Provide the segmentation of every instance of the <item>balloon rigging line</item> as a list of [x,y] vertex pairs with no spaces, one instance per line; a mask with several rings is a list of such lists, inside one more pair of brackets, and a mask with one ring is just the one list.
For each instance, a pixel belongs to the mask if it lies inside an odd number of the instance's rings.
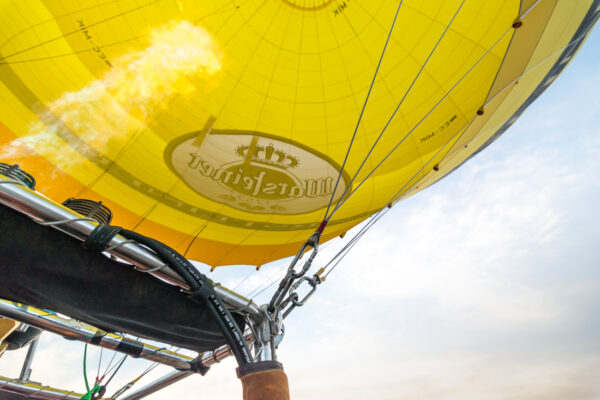
[[[278,270],[268,278],[263,281],[262,283],[258,284],[256,288],[251,291],[246,297],[253,299],[278,282],[283,278],[287,270],[288,266],[284,265]],[[329,241],[320,246],[322,250],[323,249],[328,248],[333,242]]]
[[526,10],[521,14],[519,18],[523,18],[527,16],[542,0],[538,0],[533,4]]
[[327,216],[331,207],[338,187],[353,144],[365,110],[377,76],[390,39],[400,10],[404,0],[400,0],[399,4],[391,26],[378,63],[363,105],[351,139],[335,185],[326,211],[324,220],[328,221],[330,217]]
[[124,363],[128,356],[129,355],[124,355],[123,357],[116,367],[116,368],[112,374],[109,378],[104,385],[104,386],[108,386],[108,385],[115,376]]
[[287,267],[287,266],[284,267],[275,274],[271,276],[276,278],[274,279],[270,279],[272,278],[267,279],[264,283],[255,289],[252,293],[256,292],[262,286],[264,286],[261,290],[254,294],[250,294],[249,296],[252,295],[252,299],[256,298],[258,296],[278,282],[286,275]]
[[496,42],[488,49],[484,53],[469,69],[442,97],[427,113],[386,155],[367,175],[345,198],[338,202],[331,214],[329,218],[360,188],[373,174],[400,146],[420,125],[448,96],[474,69],[491,51],[513,28],[512,27],[506,30]]
[[[379,215],[383,210],[387,210],[387,207],[379,210],[373,218],[356,234],[354,238],[345,245],[328,263],[324,268],[328,268],[335,259],[342,256],[324,276],[325,278],[334,269],[350,250],[354,245],[375,222],[380,219],[383,214]],[[585,38],[592,26],[590,26],[578,37],[560,49],[529,68],[502,88],[499,92],[487,101],[484,106],[489,104],[503,92],[524,76],[558,54],[563,52],[568,48]],[[536,6],[541,0],[539,0],[534,4],[521,16],[523,17],[530,12],[532,8]],[[406,185],[392,198],[391,204],[398,199],[395,199],[395,197],[399,195]],[[498,130],[503,124],[500,124],[490,130]],[[415,178],[415,175],[411,180]]]
[[[334,213],[366,182],[371,176],[391,155],[414,131],[438,106],[472,71],[502,40],[514,27],[510,26],[491,47],[484,52],[484,53],[471,67],[433,107],[402,139],[369,173],[345,198],[341,198],[334,209],[329,216],[330,219]],[[542,0],[538,0],[519,16],[520,19],[525,16],[535,8]],[[395,110],[391,117],[393,118],[397,110]],[[383,129],[385,130],[390,121]]]
[[[351,240],[325,265],[324,269],[327,269],[335,259],[339,257],[337,261],[327,272],[324,276],[325,279],[346,255],[364,234],[390,209],[388,205],[392,205],[397,198],[416,177],[453,141],[458,140],[462,137],[470,125],[476,117],[476,113],[472,118],[465,123],[458,131],[457,134],[453,135],[435,154],[431,156],[429,160],[403,185],[379,211],[371,217],[371,218]],[[450,146],[449,152],[452,148]]]
[[[462,8],[466,0],[463,0],[447,25],[423,64],[401,99],[397,106],[363,160],[359,167],[341,195],[340,200],[344,200],[344,199],[355,180],[384,134],[405,100],[412,90],[415,84],[421,75],[429,61],[433,55]],[[336,206],[329,217],[325,220],[329,220],[331,217],[340,206]]]
[[[386,213],[389,208],[385,207],[378,211],[364,227],[333,257],[324,268],[328,268],[335,259],[341,256],[329,271],[323,277],[327,277],[331,272],[348,253],[358,240],[364,235],[366,231]],[[495,95],[486,102],[485,105],[489,104],[503,92],[524,76],[558,54],[563,52],[576,43],[584,39],[591,28],[590,26],[577,38],[573,40],[563,47],[542,60],[522,73],[516,78],[511,81],[506,85]],[[392,198],[390,204],[397,200],[396,198],[409,183],[424,169],[422,167]],[[487,131],[493,131],[498,129],[504,124],[502,123]],[[541,0],[538,1],[522,15],[525,16],[534,6],[538,4]],[[432,161],[430,159],[427,164],[428,164]]]
[[382,216],[386,214],[389,208],[385,207],[381,209],[374,215],[371,218],[351,240],[326,264],[324,268],[326,269],[337,259],[334,265],[323,275],[323,279],[327,278],[327,277],[337,266],[350,251],[354,246],[364,235]]
[[[160,363],[158,362],[154,362],[136,378],[135,379],[136,381],[140,379],[146,375],[151,371],[157,367]],[[171,351],[172,350],[174,346],[172,345],[170,345],[168,349],[168,351]],[[175,349],[174,352],[177,352],[181,350],[181,348],[179,347]]]
[[103,376],[105,376],[110,372],[109,369],[111,366],[116,356],[117,352],[113,352],[113,354],[104,372]]
[[242,279],[234,286],[233,286],[231,290],[234,291],[235,291],[252,276],[256,271],[257,270],[251,270],[249,274],[248,274]]
[[[136,383],[146,375],[153,370],[160,364],[156,361],[148,367],[138,376],[132,380],[124,386],[111,396],[111,399],[115,399],[117,397],[121,395],[132,387]],[[171,344],[167,350],[170,351],[175,347]],[[180,346],[173,351],[178,352],[182,349]]]
[[103,349],[101,346],[100,350],[100,354],[98,363],[98,367],[97,371],[96,380],[98,380],[100,376],[100,372],[102,357],[103,353]]
[[284,265],[268,278],[261,283],[246,296],[253,299],[275,283],[281,280],[285,274],[287,270],[287,265]]

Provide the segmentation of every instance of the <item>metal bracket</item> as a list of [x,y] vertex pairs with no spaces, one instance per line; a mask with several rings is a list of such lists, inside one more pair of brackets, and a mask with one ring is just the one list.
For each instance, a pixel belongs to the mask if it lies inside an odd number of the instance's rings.
[[255,338],[255,357],[256,361],[265,361],[276,360],[276,350],[284,335],[283,320],[281,313],[278,309],[274,314],[267,312],[268,305],[264,305],[260,307],[264,310],[264,316],[261,320],[257,321],[254,327]]
[[[291,302],[296,306],[303,306],[308,299],[316,292],[318,283],[321,283],[321,279],[316,275],[312,277],[302,277],[302,279],[294,283],[290,289],[289,292]],[[303,282],[308,282],[312,289],[300,300],[298,295],[296,292]]]

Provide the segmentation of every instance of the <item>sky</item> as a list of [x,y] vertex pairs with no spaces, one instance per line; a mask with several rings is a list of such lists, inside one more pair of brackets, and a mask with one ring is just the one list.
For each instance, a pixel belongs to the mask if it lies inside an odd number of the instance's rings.
[[[600,205],[600,93],[600,28],[596,28],[569,67],[506,133],[485,150],[442,181],[395,206],[357,245],[305,306],[296,310],[285,322],[286,334],[277,354],[290,380],[291,397],[295,400],[348,399],[479,399],[551,400],[560,399],[592,400],[600,398]],[[83,391],[81,367],[84,346],[44,333],[33,366],[32,380],[67,389]],[[231,358],[213,367],[205,377],[193,376],[148,398],[152,399],[198,398],[230,400],[243,398]],[[210,277],[242,293],[248,293],[286,265],[278,261],[253,272],[252,266],[216,270]],[[8,352],[0,361],[0,376],[17,377],[26,352]],[[111,392],[148,366],[147,361],[127,361]],[[325,247],[316,262],[329,259],[341,241]],[[90,349],[89,367],[94,372],[100,350]],[[170,371],[160,366],[148,375],[155,377]]]

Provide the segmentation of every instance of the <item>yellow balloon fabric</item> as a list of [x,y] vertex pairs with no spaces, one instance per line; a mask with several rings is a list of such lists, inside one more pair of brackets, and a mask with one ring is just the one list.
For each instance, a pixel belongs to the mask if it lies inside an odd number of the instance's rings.
[[599,0],[381,0],[122,0],[118,1],[32,0],[0,2],[0,162],[17,163],[37,178],[39,191],[59,202],[71,197],[101,200],[114,211],[114,223],[164,241],[189,257],[212,265],[260,264],[294,254],[323,220],[330,201],[341,204],[324,231],[323,241],[340,235],[375,212],[438,181],[504,132],[567,65],[599,16]]

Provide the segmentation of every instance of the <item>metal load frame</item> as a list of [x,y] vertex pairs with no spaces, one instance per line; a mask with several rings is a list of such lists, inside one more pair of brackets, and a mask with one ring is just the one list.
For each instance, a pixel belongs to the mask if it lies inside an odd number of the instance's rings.
[[[192,374],[192,358],[188,356],[157,347],[139,340],[134,340],[103,331],[88,324],[18,303],[0,299],[0,315],[65,337],[121,352],[131,346],[118,346],[124,342],[143,349],[139,356],[177,369],[129,395],[121,398],[123,400],[141,399]],[[98,224],[96,221],[86,218],[34,191],[19,181],[0,175],[0,203],[31,218],[38,223],[50,226],[81,241],[85,240]],[[245,341],[254,345],[254,359],[262,361],[275,359],[275,350],[283,337],[283,326],[280,319],[277,323],[281,332],[273,332],[274,323],[265,306],[260,307],[252,301],[216,283],[214,288],[216,293],[231,310],[246,315],[251,329],[244,334]],[[183,290],[189,290],[189,286],[170,268],[143,246],[117,235],[109,243],[106,252],[128,262],[135,268],[179,287]],[[22,376],[19,380],[0,378],[0,389],[38,399],[79,399],[82,395],[32,383]],[[231,355],[232,351],[227,344],[198,356],[204,366],[212,365]],[[24,369],[29,368],[35,348],[28,355]]]
[[[85,240],[99,223],[89,218],[84,218],[79,214],[49,199],[41,194],[30,189],[20,182],[0,175],[0,203],[30,217],[38,223],[48,225],[81,241]],[[116,235],[108,244],[107,252],[130,263],[141,271],[149,273],[160,279],[175,285],[185,290],[189,290],[189,286],[171,269],[153,254],[141,245],[127,240],[120,235]],[[215,290],[221,299],[237,311],[244,312],[251,316],[262,318],[263,312],[259,306],[250,300],[222,286],[217,284]]]
[[80,400],[83,395],[72,391],[65,391],[47,386],[43,386],[33,382],[11,379],[0,376],[0,392],[7,392],[12,394],[19,395],[18,399],[24,398],[28,398],[48,400]]
[[[138,357],[178,369],[156,380],[136,392],[122,398],[124,400],[140,399],[193,374],[192,365],[194,358],[177,352],[171,351],[146,343],[142,340],[134,340],[103,331],[88,324],[29,306],[14,302],[0,299],[0,315],[62,336],[68,339],[80,341],[127,354],[124,350],[129,346],[118,346],[125,341],[137,348],[143,348]],[[29,397],[41,399],[80,399],[82,395],[74,392],[69,392],[37,384],[28,380],[37,342],[31,343],[19,379],[11,379],[0,377],[0,391],[7,391],[25,395]],[[208,367],[221,361],[231,355],[231,350],[227,344],[212,351],[204,352],[198,357],[202,364]],[[248,343],[255,341],[252,332],[246,332],[245,338]],[[94,340],[100,334],[102,338],[99,342]]]

